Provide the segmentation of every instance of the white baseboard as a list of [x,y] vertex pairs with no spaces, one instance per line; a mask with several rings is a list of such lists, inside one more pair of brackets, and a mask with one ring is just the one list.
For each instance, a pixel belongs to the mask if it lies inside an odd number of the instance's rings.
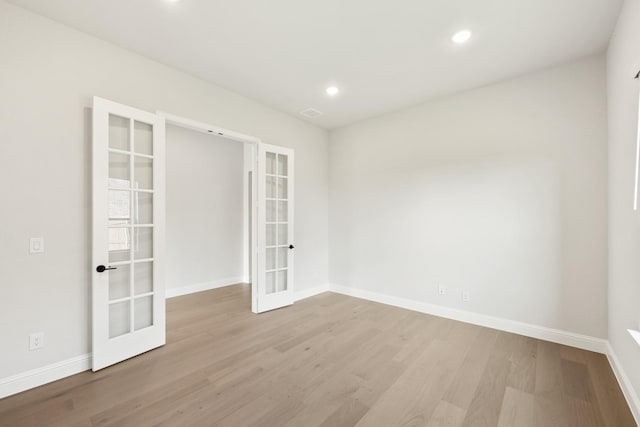
[[[597,352],[607,354],[608,358],[636,420],[640,422],[640,400],[608,341],[602,339],[510,320],[416,301],[363,290],[334,285],[323,285],[294,292],[294,299],[297,301],[329,291],[420,312],[505,331]],[[91,369],[91,354],[85,354],[6,378],[0,380],[0,398],[5,397]],[[167,290],[167,298],[242,283],[242,277],[228,279]]]
[[0,399],[17,393],[49,383],[75,374],[91,369],[91,354],[86,354],[59,362],[9,377],[0,380]]
[[298,291],[294,291],[294,301],[298,301],[304,299],[329,291],[329,285],[321,285],[317,286],[307,289]]
[[242,277],[232,277],[219,280],[173,288],[167,288],[165,292],[166,299],[198,292],[214,289],[247,282],[246,278]]
[[[91,354],[85,354],[9,377],[0,380],[0,399],[15,394],[85,371],[91,369]],[[235,277],[222,280],[170,289],[166,289],[166,297],[170,298],[188,294],[247,282],[246,278]],[[297,301],[317,295],[328,291],[329,285],[322,285],[300,291],[294,292],[295,301]]]
[[620,386],[629,406],[637,424],[640,425],[640,400],[629,378],[623,368],[613,348],[609,342],[607,342],[607,357]]
[[608,340],[593,337],[501,318],[445,307],[358,289],[330,284],[329,291],[398,307],[473,324],[514,333],[600,353],[606,354],[613,371],[637,424],[640,425],[640,399]]
[[433,315],[513,333],[596,352],[607,354],[607,340],[531,324],[447,307],[422,302],[363,290],[331,284],[328,290],[338,293],[385,304]]

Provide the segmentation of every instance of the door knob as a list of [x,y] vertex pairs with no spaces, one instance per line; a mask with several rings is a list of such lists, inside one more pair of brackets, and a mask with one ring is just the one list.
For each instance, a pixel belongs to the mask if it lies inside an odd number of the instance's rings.
[[113,267],[109,266],[110,267],[106,267],[103,265],[99,265],[96,269],[97,272],[100,273],[104,272],[106,270],[113,270],[117,269],[117,267]]
[[295,248],[293,244],[290,244],[289,247],[289,249],[294,249]]

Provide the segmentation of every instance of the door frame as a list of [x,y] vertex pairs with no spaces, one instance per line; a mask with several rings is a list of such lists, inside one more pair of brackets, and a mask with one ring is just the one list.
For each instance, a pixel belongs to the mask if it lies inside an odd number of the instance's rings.
[[243,273],[251,282],[251,309],[253,313],[258,313],[257,265],[258,259],[258,235],[257,231],[258,219],[258,181],[257,177],[258,147],[262,143],[261,139],[217,126],[193,120],[163,111],[157,110],[155,114],[165,119],[165,125],[170,124],[209,135],[213,135],[242,143],[244,148],[243,157],[244,161],[243,174],[243,231],[243,254]]
[[[638,108],[638,115],[637,134],[636,151],[636,155],[634,191],[634,200],[633,205],[634,211],[637,211],[639,207],[639,201],[640,193],[639,195],[640,185],[640,97],[639,95]],[[636,76],[636,80],[640,77]]]

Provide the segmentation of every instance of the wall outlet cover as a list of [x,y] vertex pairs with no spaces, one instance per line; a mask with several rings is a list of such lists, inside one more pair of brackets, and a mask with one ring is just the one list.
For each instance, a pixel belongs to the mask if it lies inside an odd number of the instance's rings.
[[31,351],[39,349],[44,347],[44,333],[42,332],[36,332],[38,333],[33,333],[29,335],[29,350]]

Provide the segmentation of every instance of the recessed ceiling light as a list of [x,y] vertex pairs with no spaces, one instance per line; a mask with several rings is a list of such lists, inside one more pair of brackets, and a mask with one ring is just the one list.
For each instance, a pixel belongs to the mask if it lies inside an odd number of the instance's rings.
[[454,43],[459,44],[463,44],[470,40],[472,34],[470,30],[462,30],[457,32],[453,35],[451,39]]
[[339,89],[338,88],[334,86],[331,86],[326,88],[326,93],[330,96],[334,96],[338,94],[339,93]]

